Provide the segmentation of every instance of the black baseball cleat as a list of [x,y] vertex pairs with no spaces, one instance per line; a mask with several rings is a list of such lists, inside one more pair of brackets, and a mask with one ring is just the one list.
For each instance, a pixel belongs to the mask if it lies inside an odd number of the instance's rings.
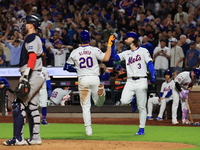
[[18,139],[13,138],[11,139],[10,139],[7,141],[3,142],[3,145],[8,146],[19,146],[26,145],[26,142],[24,140],[20,141],[16,140]]

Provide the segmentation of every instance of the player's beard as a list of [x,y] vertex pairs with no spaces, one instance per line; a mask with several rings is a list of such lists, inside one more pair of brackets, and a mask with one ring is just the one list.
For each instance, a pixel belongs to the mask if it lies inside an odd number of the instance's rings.
[[131,46],[132,42],[125,42],[126,49],[131,49],[130,44]]

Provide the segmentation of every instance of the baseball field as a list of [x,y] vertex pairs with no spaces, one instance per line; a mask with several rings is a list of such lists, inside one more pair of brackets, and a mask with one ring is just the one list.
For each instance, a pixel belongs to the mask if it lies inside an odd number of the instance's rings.
[[[55,150],[60,149],[73,150],[133,150],[131,149],[140,150],[162,150],[179,149],[183,149],[200,150],[199,134],[200,136],[200,126],[181,125],[172,126],[170,120],[165,120],[161,122],[155,121],[147,121],[147,125],[145,129],[145,135],[139,136],[135,136],[134,134],[138,129],[138,119],[131,118],[121,119],[119,118],[115,119],[97,118],[93,119],[93,136],[85,136],[85,129],[82,122],[82,118],[49,118],[50,125],[46,126],[41,126],[41,136],[43,141],[43,145],[19,146],[4,146],[0,143],[0,150],[5,150],[9,149],[18,150],[18,149],[23,150]],[[0,141],[1,143],[6,140],[12,137],[13,131],[12,117],[0,117]],[[28,123],[25,126],[25,138],[29,137]]]

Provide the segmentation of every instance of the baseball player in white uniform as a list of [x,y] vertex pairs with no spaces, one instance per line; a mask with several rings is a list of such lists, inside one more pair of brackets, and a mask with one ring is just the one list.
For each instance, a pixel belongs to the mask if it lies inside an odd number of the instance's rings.
[[69,51],[67,47],[63,47],[62,43],[59,41],[57,41],[56,46],[57,48],[52,47],[54,46],[50,46],[50,49],[51,51],[54,55],[54,66],[64,66],[64,65],[66,61],[66,54],[70,52]]
[[70,87],[66,87],[62,88],[55,88],[52,93],[50,98],[51,102],[50,106],[51,105],[53,106],[61,104],[63,106],[64,106],[64,102],[70,98],[70,93],[73,91],[69,89],[71,88]]
[[[115,55],[114,58],[116,61],[120,61],[125,60],[127,73],[127,81],[121,95],[121,104],[129,104],[131,101],[134,94],[136,94],[137,100],[137,104],[139,111],[139,122],[140,120],[139,131],[134,135],[144,135],[145,133],[144,131],[146,120],[147,111],[146,113],[147,92],[148,85],[147,80],[147,72],[149,70],[151,77],[151,82],[154,83],[155,81],[155,74],[154,67],[152,61],[152,59],[147,49],[140,47],[140,43],[137,34],[133,32],[127,32],[125,41],[126,45],[130,46],[130,50],[127,50],[121,53]],[[148,66],[148,70],[147,69]]]
[[188,124],[190,123],[188,119],[187,120],[188,108],[188,104],[187,100],[188,98],[188,94],[192,87],[195,82],[196,79],[199,79],[200,71],[199,69],[193,69],[193,70],[189,72],[190,71],[185,71],[180,73],[175,77],[174,81],[175,83],[172,90],[173,96],[172,113],[172,124],[176,124],[175,125],[179,123],[177,120],[177,110],[179,102],[179,100],[181,101],[182,109],[182,123],[184,124]]
[[[104,54],[99,48],[93,47],[89,45],[90,39],[90,33],[86,30],[84,30],[80,32],[80,34],[81,46],[76,49],[72,51],[65,65],[64,70],[71,71],[69,72],[76,71],[77,71],[78,77],[78,86],[80,98],[80,102],[82,107],[83,117],[85,127],[86,131],[86,135],[92,135],[91,118],[91,114],[90,110],[91,104],[91,94],[95,105],[101,107],[103,104],[105,100],[105,92],[104,88],[102,84],[100,84],[99,73],[99,67],[98,60],[103,61],[107,61],[110,59],[111,51],[111,47],[115,38],[114,35],[110,35],[108,42],[107,50]],[[76,69],[72,66],[70,65],[74,65],[75,63]]]
[[39,100],[39,104],[41,108],[42,106],[42,119],[41,124],[44,125],[48,125],[48,122],[46,121],[47,111],[47,101],[48,97],[51,97],[52,88],[51,83],[50,77],[48,71],[45,67],[42,67],[42,73],[44,77],[46,82],[44,82],[42,88],[41,87],[39,94],[40,92]]
[[[42,54],[43,52],[41,39],[37,34],[36,29],[41,25],[41,20],[35,15],[31,15],[24,18],[22,27],[22,31],[26,36],[22,48],[20,57],[19,70],[22,76],[20,78],[20,82],[23,83],[29,82],[30,86],[30,91],[27,96],[19,96],[16,100],[12,105],[12,109],[14,121],[14,137],[9,140],[2,143],[7,146],[14,145],[41,145],[42,141],[40,135],[40,115],[38,110],[39,102],[39,92],[44,82],[45,81],[41,71],[42,69]],[[24,140],[24,126],[26,122],[26,116],[28,117],[30,134],[30,138]]]
[[172,88],[174,84],[174,81],[170,78],[172,78],[172,74],[171,71],[167,70],[164,72],[164,76],[166,80],[166,81],[162,83],[161,89],[160,92],[159,97],[153,97],[148,99],[148,109],[147,120],[153,120],[152,114],[153,106],[153,105],[160,104],[160,110],[158,115],[155,119],[155,120],[162,121],[163,119],[163,114],[165,110],[166,106],[167,105],[165,104],[171,100],[173,100],[172,95]]

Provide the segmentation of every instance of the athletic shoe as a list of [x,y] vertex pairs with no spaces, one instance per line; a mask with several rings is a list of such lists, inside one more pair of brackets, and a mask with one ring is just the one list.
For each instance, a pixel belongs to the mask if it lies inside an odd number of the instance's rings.
[[86,135],[91,136],[92,134],[92,130],[91,126],[86,126],[85,130],[86,128]]
[[145,119],[149,120],[153,120],[153,117],[151,116],[147,116],[147,118]]
[[21,141],[16,140],[18,139],[13,138],[11,139],[10,139],[7,141],[3,142],[3,145],[8,146],[16,145],[17,146],[21,146],[26,144],[27,143],[23,140]]
[[43,125],[49,125],[49,123],[45,120],[47,119],[43,119],[41,123]]
[[140,128],[138,132],[134,134],[137,135],[145,135],[144,130],[144,128]]
[[98,87],[98,96],[102,96],[104,92],[104,85],[102,84],[101,83]]
[[163,121],[163,119],[159,117],[156,117],[155,120],[159,121]]
[[172,124],[175,125],[179,124],[179,122],[177,121],[172,121]]
[[190,124],[190,121],[187,119],[182,119],[182,124]]
[[26,145],[42,145],[42,141],[40,140],[34,140],[26,139]]

